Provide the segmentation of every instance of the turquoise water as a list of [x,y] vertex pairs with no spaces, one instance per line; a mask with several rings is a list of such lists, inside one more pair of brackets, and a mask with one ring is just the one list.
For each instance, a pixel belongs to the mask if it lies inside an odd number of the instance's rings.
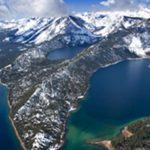
[[[99,69],[92,77],[90,81],[90,87],[87,93],[86,98],[82,101],[78,110],[71,115],[68,124],[68,130],[66,139],[66,143],[63,150],[101,150],[102,148],[86,144],[86,141],[90,139],[101,138],[108,138],[118,133],[121,127],[129,122],[142,117],[150,116],[150,108],[149,110],[150,102],[150,91],[149,93],[150,85],[150,68],[147,67],[150,65],[150,60],[139,60],[135,61],[126,61],[113,66],[108,67],[103,69]],[[9,113],[9,109],[7,103],[7,89],[3,86],[0,85],[0,150],[21,150],[21,148],[8,117]]]
[[9,115],[9,110],[7,100],[7,96],[8,92],[6,88],[4,86],[0,85],[0,150],[21,150],[21,147],[17,138],[14,131],[10,121],[8,117]]
[[68,131],[66,139],[67,141],[64,147],[64,150],[99,150],[103,148],[96,147],[86,144],[86,141],[90,139],[100,138],[101,139],[105,138],[109,138],[113,136],[118,133],[121,128],[126,124],[139,118],[147,116],[150,116],[150,68],[148,68],[149,64],[150,64],[150,60],[139,60],[135,61],[126,61],[113,66],[108,67],[103,69],[99,69],[92,77],[90,81],[90,88],[87,93],[86,97],[81,104],[79,109],[71,115],[68,124]]

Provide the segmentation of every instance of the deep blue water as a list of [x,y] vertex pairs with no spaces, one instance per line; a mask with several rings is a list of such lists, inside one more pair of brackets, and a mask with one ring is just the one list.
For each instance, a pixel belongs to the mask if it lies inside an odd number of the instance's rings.
[[106,68],[100,69],[93,75],[90,81],[90,89],[89,89],[85,99],[81,103],[79,110],[71,115],[69,121],[68,126],[67,141],[64,150],[97,150],[101,148],[93,147],[85,142],[90,139],[101,138],[108,138],[113,136],[118,133],[121,128],[126,124],[130,122],[145,116],[150,116],[150,68],[147,66],[150,65],[150,60],[138,60],[136,61],[126,61]]
[[68,47],[67,47],[59,49],[54,50],[49,53],[48,58],[48,59],[53,60],[66,59],[70,59],[74,57],[75,56],[85,48],[84,46],[80,47],[70,47],[72,48]]
[[6,88],[4,86],[0,85],[0,150],[21,150],[21,148],[17,138],[10,122],[9,117],[8,119],[9,114],[9,110],[7,102],[7,92],[8,92]]
[[[64,150],[100,150],[100,148],[85,144],[87,140],[97,138],[107,138],[112,136],[119,132],[120,128],[124,125],[141,117],[150,116],[150,68],[147,67],[150,65],[150,60],[138,60],[136,61],[126,61],[106,68],[100,69],[93,75],[90,81],[90,87],[87,93],[86,98],[82,101],[78,110],[71,115],[68,124],[67,141]],[[9,113],[7,102],[7,90],[4,86],[0,86],[0,150],[21,150],[20,145],[16,137],[8,117]]]

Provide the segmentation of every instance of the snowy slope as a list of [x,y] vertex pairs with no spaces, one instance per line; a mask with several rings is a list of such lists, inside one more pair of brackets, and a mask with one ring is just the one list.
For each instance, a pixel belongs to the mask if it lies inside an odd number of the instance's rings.
[[[46,18],[36,18],[24,19],[0,22],[0,30],[4,30],[8,32],[7,37],[3,41],[15,42],[25,44],[32,44],[39,45],[48,41],[54,40],[58,41],[64,45],[73,45],[92,44],[102,38],[106,38],[110,35],[119,31],[125,31],[129,29],[135,28],[139,30],[138,28],[145,28],[145,30],[148,30],[150,25],[147,25],[146,20],[149,16],[149,10],[145,9],[141,9],[141,11],[137,12],[128,12],[130,11],[122,12],[116,12],[112,13],[108,12],[95,12],[75,14],[74,16],[70,16]],[[127,42],[128,46],[132,45],[132,39],[135,41],[134,36],[130,38],[131,40]],[[145,39],[140,41],[145,43]],[[145,35],[141,34],[143,36],[147,36],[145,31]],[[142,46],[148,44],[142,44]],[[147,46],[146,49],[150,49]],[[148,35],[148,39],[149,39],[149,32]]]
[[71,43],[69,42],[73,39],[77,41],[78,40],[82,40],[82,43],[88,43],[96,41],[96,40],[98,37],[88,30],[88,26],[89,26],[85,21],[79,18],[70,16],[65,16],[67,17],[51,18],[40,18],[22,19],[17,21],[5,22],[1,22],[0,24],[0,28],[3,29],[13,32],[14,33],[9,36],[9,41],[12,41],[24,43],[29,43],[40,44],[46,41],[49,41],[56,37],[60,35],[63,35],[66,42],[67,43]]

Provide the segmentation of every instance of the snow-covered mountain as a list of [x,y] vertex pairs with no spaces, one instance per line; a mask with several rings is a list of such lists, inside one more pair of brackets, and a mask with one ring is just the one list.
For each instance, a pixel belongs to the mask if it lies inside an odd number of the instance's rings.
[[[14,60],[19,54],[26,50],[30,48],[34,48],[36,49],[31,49],[19,57],[23,57],[23,62],[20,58],[19,65],[20,70],[24,69],[31,64],[31,59],[45,55],[45,58],[49,52],[54,49],[61,48],[66,46],[70,46],[91,45],[102,40],[107,39],[114,35],[114,41],[116,37],[120,37],[121,44],[125,45],[129,51],[141,57],[145,57],[146,54],[150,52],[150,22],[149,15],[146,13],[141,11],[140,13],[138,12],[130,13],[132,12],[116,12],[112,13],[106,12],[100,12],[80,13],[73,16],[69,16],[46,18],[32,18],[16,20],[6,21],[0,21],[0,58],[5,61],[9,55],[14,56],[10,58],[10,62]],[[8,60],[3,64],[8,66]],[[115,41],[118,43],[119,41]],[[18,68],[18,64],[17,67],[14,68]]]
[[[36,18],[7,21],[0,21],[0,62],[6,61],[4,67],[0,69],[0,82],[7,84],[10,91],[9,100],[11,107],[11,117],[15,125],[21,140],[27,150],[59,150],[64,144],[65,140],[67,121],[71,111],[78,106],[78,99],[84,96],[87,90],[90,77],[98,68],[103,67],[128,59],[133,58],[146,57],[150,51],[150,19],[135,13],[134,15],[128,14],[114,13],[112,14],[106,13],[89,13],[77,14],[73,16],[67,16],[55,18]],[[84,44],[91,44],[71,59],[56,61],[50,61],[46,58],[50,51],[68,45],[75,46]]]
[[[68,16],[48,18],[36,18],[24,19],[8,21],[0,21],[0,30],[5,32],[5,35],[3,39],[2,38],[3,42],[7,42],[11,43],[13,42],[28,45],[26,44],[35,45],[40,45],[47,42],[52,41],[52,43],[58,43],[54,45],[69,45],[74,46],[86,44],[92,44],[113,34],[121,32],[125,34],[128,32],[127,36],[124,37],[124,40],[128,46],[129,50],[141,56],[145,55],[145,52],[150,52],[150,44],[148,39],[150,39],[149,29],[150,27],[150,21],[149,17],[146,13],[141,11],[140,13],[138,12],[122,12],[107,13],[109,12],[85,13],[76,14],[73,16]],[[137,30],[135,31],[132,34],[132,30]]]
[[40,18],[22,19],[17,21],[3,22],[0,23],[0,28],[9,31],[8,36],[5,40],[5,41],[9,41],[25,43],[29,43],[40,44],[44,42],[49,41],[59,36],[63,36],[62,42],[63,41],[67,44],[72,44],[72,45],[77,43],[82,44],[94,42],[98,38],[97,35],[93,34],[89,29],[93,28],[88,26],[90,25],[80,18],[71,16],[66,16],[68,17],[48,18]]
[[90,44],[95,42],[99,39],[105,37],[106,37],[110,34],[119,31],[117,30],[122,30],[127,29],[134,26],[137,28],[145,25],[144,19],[149,17],[144,13],[135,13],[137,12],[131,13],[127,12],[123,13],[118,12],[112,13],[100,12],[94,13],[88,13],[76,14],[73,16],[67,16],[54,18],[36,18],[24,19],[0,22],[0,29],[3,30],[8,31],[7,37],[3,41],[8,41],[21,43],[25,44],[26,43],[34,44],[38,45],[56,38],[62,36],[58,40],[65,44],[75,45],[80,44]]

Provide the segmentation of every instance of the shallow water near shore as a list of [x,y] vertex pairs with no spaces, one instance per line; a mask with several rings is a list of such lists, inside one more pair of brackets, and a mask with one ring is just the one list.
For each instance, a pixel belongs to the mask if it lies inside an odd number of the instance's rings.
[[[105,68],[100,69],[94,74],[90,80],[90,87],[84,100],[80,104],[79,109],[71,114],[68,124],[68,130],[64,150],[102,150],[102,148],[95,146],[86,144],[86,141],[97,138],[103,139],[104,138],[109,138],[117,134],[122,127],[130,122],[142,117],[150,116],[150,111],[149,107],[150,101],[150,91],[149,93],[150,85],[150,68],[148,67],[150,64],[150,60],[125,61],[116,65]],[[20,144],[15,134],[14,130],[8,117],[9,115],[9,109],[7,101],[8,90],[4,86],[0,85],[0,146],[0,150],[21,150]]]
[[9,119],[9,107],[7,102],[7,98],[8,92],[7,88],[1,85],[0,86],[0,150],[22,150],[22,149],[18,140],[15,133],[10,120]]
[[115,65],[105,68],[99,69],[92,77],[90,81],[90,87],[87,93],[86,98],[81,102],[80,107],[77,111],[72,113],[69,120],[68,125],[68,130],[65,145],[63,149],[66,150],[102,150],[102,148],[86,144],[88,140],[97,138],[101,139],[105,139],[110,138],[117,134],[123,126],[139,118],[143,117],[150,116],[150,108],[149,110],[150,102],[150,91],[149,93],[150,85],[150,67],[149,69],[150,60],[146,59],[145,60],[141,60],[125,61]]

